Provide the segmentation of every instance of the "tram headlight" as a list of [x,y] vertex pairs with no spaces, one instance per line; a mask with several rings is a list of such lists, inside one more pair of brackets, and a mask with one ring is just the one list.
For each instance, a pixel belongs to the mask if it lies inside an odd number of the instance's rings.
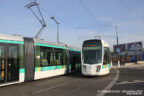
[[96,72],[99,72],[101,68],[101,65],[98,65],[96,68]]

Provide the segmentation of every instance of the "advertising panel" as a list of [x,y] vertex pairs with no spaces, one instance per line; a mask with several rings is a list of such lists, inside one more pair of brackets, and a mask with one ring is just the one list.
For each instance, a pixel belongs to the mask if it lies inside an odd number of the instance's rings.
[[117,45],[112,46],[114,47],[114,53],[119,53],[121,55],[126,53],[126,44],[121,44],[117,46]]
[[143,46],[142,47],[142,42],[137,42],[133,43],[128,43],[127,46],[127,50],[130,51],[138,51],[142,50]]
[[142,51],[143,47],[142,42],[135,42],[133,43],[128,43],[127,46],[128,55],[141,55],[142,53]]

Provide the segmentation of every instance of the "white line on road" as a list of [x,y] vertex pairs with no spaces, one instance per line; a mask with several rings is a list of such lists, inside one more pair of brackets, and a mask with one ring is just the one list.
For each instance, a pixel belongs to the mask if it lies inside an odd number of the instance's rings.
[[115,83],[118,85],[126,84],[139,83],[143,83],[144,81],[139,80],[135,80],[132,82],[131,82],[126,81],[128,82],[124,81],[126,82]]
[[133,80],[133,82],[141,82],[141,80]]
[[[117,69],[115,78],[103,89],[107,91],[111,89],[112,87],[117,81],[119,77],[119,70]],[[104,92],[102,92],[96,95],[97,96],[103,96],[107,93]]]
[[59,87],[65,85],[67,83],[65,83],[55,86],[50,87],[45,89],[34,92],[36,94],[46,91]]
[[127,84],[129,82],[127,81],[123,81],[119,83],[115,83],[118,84]]

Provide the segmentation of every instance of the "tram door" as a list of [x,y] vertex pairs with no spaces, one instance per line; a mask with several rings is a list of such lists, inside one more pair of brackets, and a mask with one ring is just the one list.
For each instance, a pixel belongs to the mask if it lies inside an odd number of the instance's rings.
[[19,72],[18,59],[18,46],[14,45],[8,45],[8,49],[7,53],[8,51],[7,58],[7,81],[14,81],[18,80],[19,76]]
[[5,74],[5,67],[4,69],[5,63],[5,58],[4,54],[5,56],[4,51],[4,46],[2,45],[0,45],[0,83],[4,82],[5,80],[4,76]]
[[18,46],[13,44],[9,45],[8,44],[2,45],[0,43],[0,83],[8,82],[13,81],[17,81],[19,78],[19,73],[18,58]]

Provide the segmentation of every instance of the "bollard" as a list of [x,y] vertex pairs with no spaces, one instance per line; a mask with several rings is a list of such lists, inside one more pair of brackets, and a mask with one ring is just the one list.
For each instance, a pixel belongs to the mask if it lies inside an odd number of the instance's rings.
[[120,61],[118,59],[118,68],[120,68]]

